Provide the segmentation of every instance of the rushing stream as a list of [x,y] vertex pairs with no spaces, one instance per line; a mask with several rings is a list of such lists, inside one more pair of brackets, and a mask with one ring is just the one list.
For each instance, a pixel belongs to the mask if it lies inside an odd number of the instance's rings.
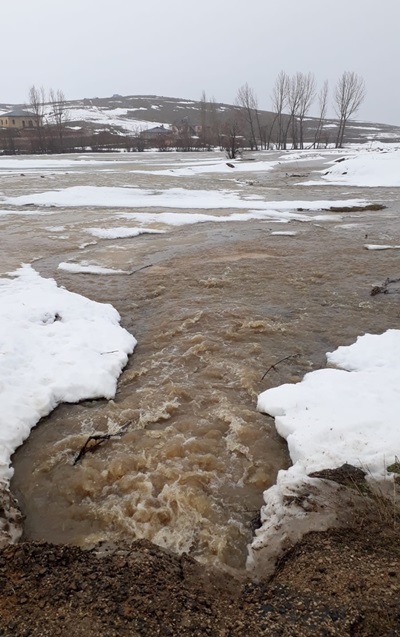
[[[304,373],[325,365],[325,353],[365,332],[380,332],[399,324],[398,295],[369,296],[373,286],[399,274],[397,251],[368,251],[363,243],[389,240],[400,245],[396,189],[372,189],[298,186],[299,178],[322,166],[319,161],[297,163],[295,180],[288,173],[292,166],[278,164],[272,171],[248,175],[207,173],[185,177],[152,174],[160,167],[210,161],[210,157],[158,153],[141,157],[124,155],[95,156],[102,164],[1,174],[1,192],[8,197],[84,185],[156,189],[225,190],[251,198],[274,200],[364,199],[386,203],[386,211],[330,214],[327,219],[295,220],[283,225],[270,220],[231,221],[169,227],[154,223],[152,227],[167,232],[120,239],[96,239],[87,233],[88,227],[116,227],[132,225],[117,215],[133,211],[109,206],[17,207],[26,214],[1,216],[11,206],[0,204],[2,247],[0,261],[2,273],[14,269],[22,262],[32,263],[42,276],[55,278],[59,285],[97,301],[112,303],[121,314],[122,324],[138,339],[138,345],[121,377],[115,401],[87,401],[77,405],[61,405],[32,432],[30,438],[14,455],[12,489],[25,516],[24,538],[90,546],[97,542],[146,538],[177,551],[187,551],[200,560],[242,569],[264,490],[274,483],[278,469],[288,467],[289,459],[285,443],[275,433],[273,420],[255,411],[257,395],[269,386],[300,380]],[[89,262],[127,272],[122,274],[77,274],[57,269],[60,262]],[[121,436],[113,437],[74,465],[74,459],[91,433],[114,433],[126,425]]]

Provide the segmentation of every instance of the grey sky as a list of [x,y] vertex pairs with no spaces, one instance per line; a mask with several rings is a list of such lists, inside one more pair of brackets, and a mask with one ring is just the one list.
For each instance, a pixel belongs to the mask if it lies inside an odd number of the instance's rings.
[[400,0],[335,0],[331,2],[315,0],[20,0],[18,3],[4,3],[1,12],[2,26],[0,44],[2,67],[0,87],[0,102],[25,102],[31,84],[62,89],[69,99],[120,94],[149,94],[198,99],[203,89],[218,101],[233,102],[239,86],[247,82],[257,93],[260,108],[270,109],[270,94],[275,77],[282,69],[289,73],[313,71],[321,84],[326,77],[332,90],[337,77],[345,70],[355,71],[364,77],[368,93],[358,117],[367,120],[400,124],[400,85],[397,69],[400,57]]

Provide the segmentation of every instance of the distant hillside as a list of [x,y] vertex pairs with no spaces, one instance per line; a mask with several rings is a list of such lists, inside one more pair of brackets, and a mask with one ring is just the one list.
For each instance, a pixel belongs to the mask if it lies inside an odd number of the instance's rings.
[[[189,100],[151,95],[143,96],[125,96],[115,95],[109,98],[95,98],[69,102],[69,115],[71,124],[78,125],[90,125],[97,129],[102,128],[110,130],[116,129],[125,134],[130,134],[140,129],[145,129],[161,124],[168,126],[186,118],[191,125],[200,125],[202,105],[199,101]],[[383,124],[353,121],[348,124],[346,133],[346,142],[358,142],[370,140],[400,142],[400,127]],[[238,109],[233,105],[222,103],[215,103],[215,109],[223,121],[231,116]],[[336,119],[326,120],[325,127],[326,132],[330,131],[333,141],[337,127]],[[260,110],[260,119],[263,124],[273,117],[272,112]],[[315,130],[316,122],[315,118],[309,118],[307,122],[309,135]]]
[[[176,98],[153,96],[124,96],[114,95],[113,97],[86,99],[69,103],[71,120],[78,122],[80,117],[87,122],[103,122],[105,126],[118,126],[130,132],[133,127],[144,129],[161,124],[169,126],[184,119],[188,120],[191,125],[201,125],[201,103],[193,100],[183,100]],[[236,107],[218,102],[214,108],[223,119],[229,116]]]
[[[163,124],[168,127],[185,119],[192,126],[199,126],[202,122],[202,104],[198,101],[151,95],[127,96],[114,95],[108,98],[96,98],[68,101],[68,128],[75,131],[81,130],[91,134],[105,132],[126,136],[136,135],[141,131]],[[370,141],[389,142],[400,142],[400,127],[377,123],[353,121],[347,125],[345,143]],[[222,123],[239,110],[237,106],[216,102],[213,106],[214,112]],[[323,142],[330,143],[334,141],[337,128],[336,120],[330,119],[325,121]],[[306,120],[306,141],[313,141],[317,121],[313,117]],[[266,125],[273,120],[272,112],[259,110],[260,123]],[[0,111],[5,112],[17,106],[10,104],[0,104]]]

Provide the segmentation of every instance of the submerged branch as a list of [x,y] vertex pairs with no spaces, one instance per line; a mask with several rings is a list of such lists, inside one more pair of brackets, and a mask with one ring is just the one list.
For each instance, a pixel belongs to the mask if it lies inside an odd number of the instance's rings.
[[153,264],[148,264],[128,273],[129,276],[141,271],[148,268],[153,266]]
[[387,278],[384,283],[380,286],[374,286],[371,290],[370,295],[373,296],[380,294],[389,294],[390,290],[389,286],[398,283],[400,283],[400,278],[396,279],[393,279]]
[[301,354],[293,354],[288,356],[287,356],[279,360],[275,363],[270,366],[263,375],[260,380],[260,382],[263,380],[272,369],[276,372],[276,366],[285,361],[296,358]]
[[104,434],[94,434],[89,436],[74,460],[73,465],[75,466],[88,452],[92,453],[107,441],[111,439],[111,438],[120,437],[125,433],[130,424],[132,424],[132,421],[127,421],[118,431],[114,433]]

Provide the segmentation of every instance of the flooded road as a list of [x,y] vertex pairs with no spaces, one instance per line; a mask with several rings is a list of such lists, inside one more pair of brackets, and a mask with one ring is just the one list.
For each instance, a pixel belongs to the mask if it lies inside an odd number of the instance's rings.
[[[269,387],[300,380],[305,373],[325,365],[325,352],[353,342],[358,335],[398,327],[400,311],[398,294],[370,296],[371,289],[388,278],[400,277],[398,250],[366,251],[365,243],[400,243],[398,189],[366,189],[323,185],[310,187],[297,185],[314,170],[323,168],[323,159],[289,163],[283,160],[267,172],[201,173],[188,177],[153,174],[156,170],[189,164],[209,164],[216,157],[156,153],[142,156],[116,155],[92,157],[102,163],[67,168],[2,173],[0,190],[6,198],[78,186],[136,187],[150,189],[184,188],[195,191],[228,191],[251,201],[278,201],[360,199],[384,203],[388,208],[379,212],[320,213],[321,218],[277,223],[271,220],[224,221],[174,227],[154,222],[147,227],[164,230],[164,234],[146,234],[132,238],[96,239],[87,232],[90,227],[114,228],[130,224],[119,216],[134,210],[106,205],[69,207],[19,206],[17,215],[6,202],[0,205],[0,224],[2,232],[1,272],[13,270],[22,262],[32,263],[42,276],[55,278],[58,284],[96,301],[111,303],[121,313],[122,323],[138,340],[138,345],[121,377],[114,401],[87,401],[77,405],[61,405],[32,431],[30,438],[14,455],[12,489],[25,516],[25,538],[90,546],[97,542],[145,538],[178,552],[186,551],[201,561],[243,569],[253,524],[262,503],[262,492],[274,483],[278,470],[289,466],[286,444],[276,435],[273,420],[254,411],[258,394]],[[116,432],[127,423],[126,433],[111,439],[74,465],[74,459],[90,434]],[[57,269],[60,262],[83,262],[126,271],[122,274],[77,274]],[[262,154],[262,158],[276,161],[280,154]],[[228,214],[236,210],[214,210],[213,215]],[[192,208],[184,213],[212,212]]]

